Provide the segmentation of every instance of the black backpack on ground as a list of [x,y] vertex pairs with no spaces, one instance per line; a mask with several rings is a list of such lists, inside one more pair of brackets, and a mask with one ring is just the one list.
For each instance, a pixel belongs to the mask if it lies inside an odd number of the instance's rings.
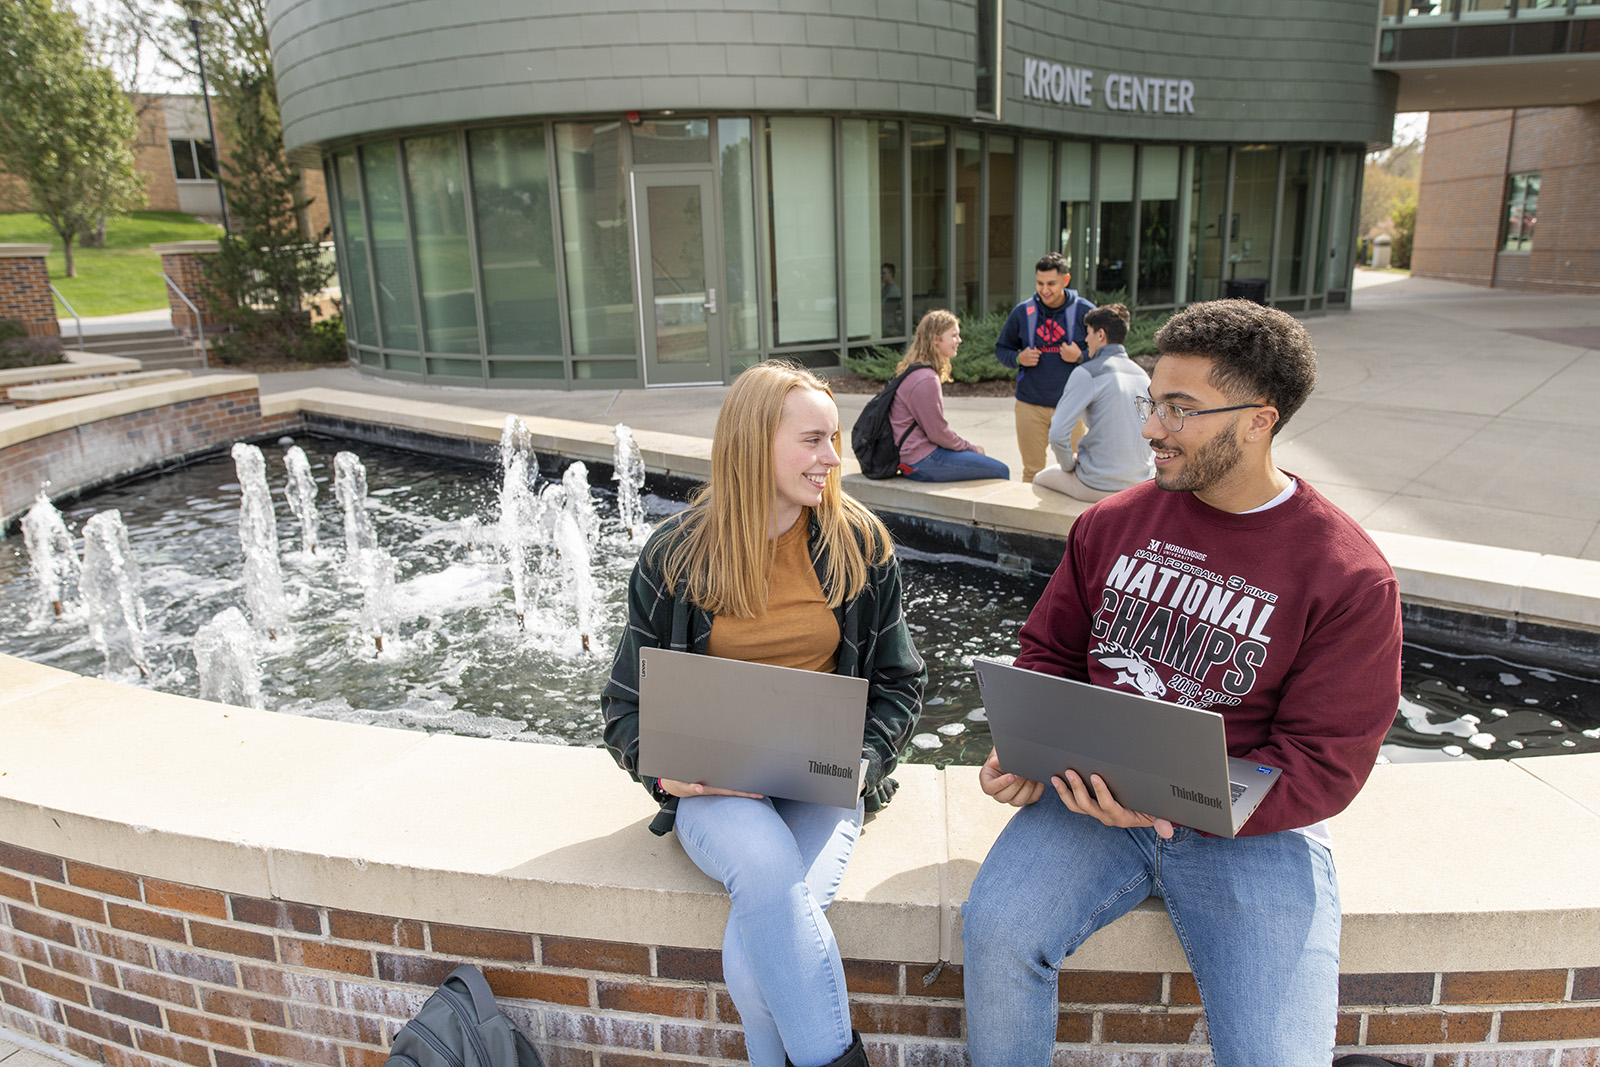
[[870,479],[885,479],[897,475],[900,464],[900,446],[915,426],[915,422],[898,440],[894,438],[890,421],[890,413],[896,392],[905,378],[916,370],[923,369],[924,364],[918,364],[889,380],[883,388],[864,408],[852,427],[851,446],[861,468],[861,473]]
[[527,1039],[501,1014],[485,977],[477,967],[465,963],[454,970],[424,1004],[416,1016],[395,1035],[386,1067],[542,1067],[542,1060]]

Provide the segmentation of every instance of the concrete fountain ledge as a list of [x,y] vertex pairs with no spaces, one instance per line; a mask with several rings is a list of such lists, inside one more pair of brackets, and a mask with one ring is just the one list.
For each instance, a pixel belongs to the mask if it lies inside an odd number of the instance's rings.
[[[598,751],[412,733],[252,711],[122,686],[0,656],[0,1026],[118,1067],[260,1067],[271,1062],[380,1067],[389,1035],[456,959],[479,960],[512,1013],[552,1064],[725,1063],[743,1052],[716,958],[726,903],[675,844],[645,831],[654,805]],[[1418,1064],[1594,1064],[1600,1020],[1600,756],[1383,766],[1334,828],[1345,915],[1340,1043]],[[897,801],[869,824],[832,915],[849,965],[857,1020],[881,1064],[960,1063],[959,905],[1007,812],[980,795],[972,769],[904,767]],[[497,440],[504,415],[415,402],[374,413],[371,399],[316,390],[259,403],[249,376],[218,376],[56,405],[0,417],[0,489],[20,447],[89,483],[113,478],[126,457],[100,455],[133,425],[200,450],[242,436],[354,424],[483,442]],[[1204,1025],[1179,946],[1160,908],[1147,906],[1092,939],[1064,973],[1058,1040],[1072,1063],[1176,1067],[1204,1053]],[[1526,610],[1568,626],[1595,624],[1552,574],[1595,575],[1533,558],[1511,573],[1493,549],[1384,541],[1412,594],[1479,609]],[[901,511],[1059,535],[1071,516],[1018,485],[930,493],[851,477],[862,498]],[[609,428],[528,418],[538,448],[609,461]],[[649,467],[691,476],[705,473],[706,441],[639,433]],[[952,964],[924,984],[936,960]]]

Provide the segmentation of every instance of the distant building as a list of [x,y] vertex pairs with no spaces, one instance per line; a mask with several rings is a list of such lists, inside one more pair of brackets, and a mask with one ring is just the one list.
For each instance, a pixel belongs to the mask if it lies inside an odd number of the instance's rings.
[[[146,183],[143,210],[187,213],[213,222],[221,222],[221,203],[216,176],[216,153],[210,139],[203,102],[198,94],[136,94],[131,98],[139,118],[139,132],[134,143],[135,167]],[[321,171],[315,166],[303,172],[306,193],[313,199],[303,223],[314,236],[330,225]],[[0,171],[0,211],[31,211],[25,186],[18,180]],[[226,161],[226,142],[222,154]],[[214,113],[219,105],[213,100]]]
[[1419,196],[1412,274],[1492,287],[1567,292],[1600,293],[1600,102],[1578,106],[1435,113],[1430,116]]
[[1148,312],[1227,295],[1247,295],[1300,315],[1349,306],[1362,154],[1391,135],[1396,78],[1372,70],[1377,9],[1370,0],[1154,5],[1138,0],[1077,4],[1028,0],[790,0],[778,5],[696,0],[630,0],[602,5],[505,4],[496,0],[266,0],[286,141],[293,152],[322,161],[332,195],[351,361],[372,374],[443,384],[573,388],[727,381],[751,363],[778,355],[828,370],[867,346],[898,346],[930,307],[982,315],[1031,294],[1035,260],[1049,250],[1068,256],[1073,286],[1107,293]]

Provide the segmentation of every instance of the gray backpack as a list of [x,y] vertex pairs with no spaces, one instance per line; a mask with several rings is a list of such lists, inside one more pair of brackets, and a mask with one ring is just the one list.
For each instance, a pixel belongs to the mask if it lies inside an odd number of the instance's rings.
[[487,981],[478,968],[465,963],[454,970],[424,1004],[416,1016],[395,1035],[386,1067],[543,1067],[536,1050],[499,1010]]

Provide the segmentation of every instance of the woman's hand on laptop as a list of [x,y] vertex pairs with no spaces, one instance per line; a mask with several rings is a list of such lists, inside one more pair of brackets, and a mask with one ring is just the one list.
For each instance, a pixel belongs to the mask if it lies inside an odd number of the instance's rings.
[[1030,805],[1042,796],[1045,787],[1042,783],[1001,771],[996,750],[992,749],[990,755],[980,769],[980,785],[984,792],[999,802],[1018,807]]
[[1175,830],[1172,822],[1122,807],[1114,798],[1103,779],[1097,774],[1091,776],[1093,795],[1077,773],[1069,769],[1061,776],[1053,777],[1051,781],[1064,804],[1073,812],[1090,816],[1108,826],[1125,828],[1154,827],[1161,838],[1170,840]]
[[734,796],[755,799],[763,799],[763,795],[731,790],[699,783],[688,783],[680,781],[660,778],[658,784],[662,790],[674,796],[682,798],[705,795]]

